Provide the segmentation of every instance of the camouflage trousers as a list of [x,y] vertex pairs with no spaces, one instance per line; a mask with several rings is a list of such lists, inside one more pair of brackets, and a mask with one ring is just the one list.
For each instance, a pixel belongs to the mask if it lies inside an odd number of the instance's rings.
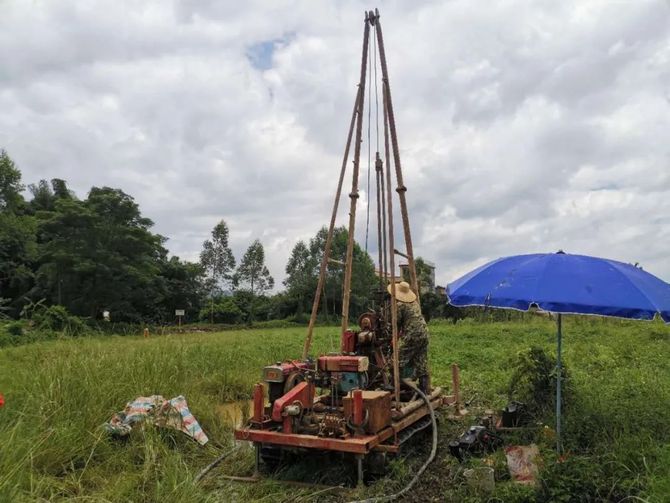
[[427,358],[428,342],[427,338],[422,337],[418,338],[401,337],[399,341],[399,360],[400,374],[401,378],[420,379],[428,375],[428,365]]

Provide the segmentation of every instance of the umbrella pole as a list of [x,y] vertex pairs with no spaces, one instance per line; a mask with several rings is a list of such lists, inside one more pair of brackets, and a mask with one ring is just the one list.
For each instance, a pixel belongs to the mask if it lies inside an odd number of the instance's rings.
[[557,377],[556,400],[556,423],[557,445],[557,451],[560,455],[562,449],[561,442],[561,388],[562,374],[561,351],[562,327],[562,317],[561,313],[558,313],[557,318]]

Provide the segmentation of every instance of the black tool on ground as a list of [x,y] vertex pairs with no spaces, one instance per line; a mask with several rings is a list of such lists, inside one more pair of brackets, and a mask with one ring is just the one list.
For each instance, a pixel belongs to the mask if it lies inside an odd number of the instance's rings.
[[481,425],[470,426],[468,431],[455,440],[449,443],[449,452],[461,462],[463,461],[466,455],[480,455],[488,452],[492,452],[502,445],[503,441],[501,437],[494,432]]
[[529,418],[528,409],[525,403],[513,401],[506,405],[502,412],[502,427],[508,428],[509,427],[518,427],[523,426],[529,422]]

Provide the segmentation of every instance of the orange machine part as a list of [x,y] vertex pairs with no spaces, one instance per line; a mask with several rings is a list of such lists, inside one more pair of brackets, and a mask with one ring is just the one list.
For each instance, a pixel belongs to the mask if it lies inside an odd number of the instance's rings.
[[353,353],[355,350],[356,335],[354,331],[348,330],[342,333],[341,342],[341,351],[344,353]]
[[288,392],[274,401],[272,412],[272,420],[278,422],[282,422],[282,413],[285,406],[292,404],[297,401],[300,402],[303,408],[311,408],[314,398],[315,389],[312,383],[305,382],[301,382],[294,387]]

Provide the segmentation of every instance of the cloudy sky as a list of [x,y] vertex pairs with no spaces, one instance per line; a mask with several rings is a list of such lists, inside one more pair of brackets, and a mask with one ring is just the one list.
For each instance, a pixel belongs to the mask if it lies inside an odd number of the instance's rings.
[[[167,236],[170,252],[194,260],[212,228],[221,217],[229,223],[233,248],[238,258],[256,236],[264,243],[271,272],[281,281],[289,251],[298,239],[307,239],[328,221],[359,72],[364,9],[378,6],[381,12],[416,252],[437,264],[437,282],[444,283],[490,259],[510,254],[563,250],[635,262],[670,282],[670,3],[663,1],[468,1],[358,2],[182,0],[166,1],[76,1],[2,0],[0,23],[0,145],[17,161],[26,183],[57,177],[66,179],[81,198],[92,185],[119,187],[134,196],[159,233]],[[366,190],[362,192],[357,238],[364,239]],[[363,144],[362,185],[366,188],[367,144]],[[343,201],[339,222],[345,224],[347,201]]]

